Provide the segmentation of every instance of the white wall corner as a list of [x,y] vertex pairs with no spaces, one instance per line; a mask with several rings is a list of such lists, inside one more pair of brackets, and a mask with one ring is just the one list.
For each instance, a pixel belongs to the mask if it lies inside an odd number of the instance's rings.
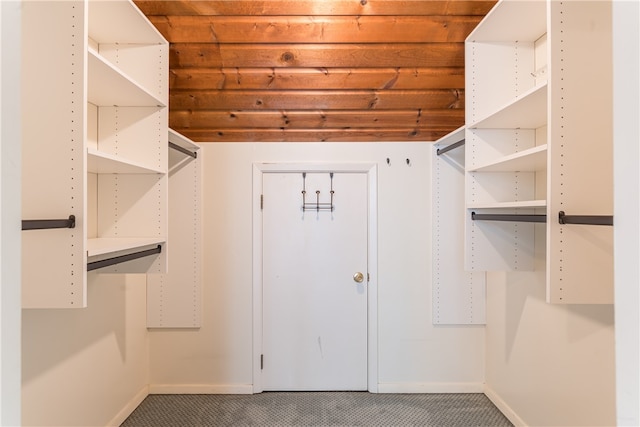
[[121,425],[133,412],[142,402],[149,394],[149,387],[145,385],[118,413],[107,425],[107,427],[116,427]]
[[484,389],[484,393],[489,399],[503,414],[512,424],[517,427],[523,427],[527,425],[507,403],[492,389],[488,386],[485,385]]

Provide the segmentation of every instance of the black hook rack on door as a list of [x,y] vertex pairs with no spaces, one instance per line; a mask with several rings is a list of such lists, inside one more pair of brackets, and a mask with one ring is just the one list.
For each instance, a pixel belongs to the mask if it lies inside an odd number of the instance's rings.
[[322,203],[319,201],[320,197],[320,190],[316,190],[316,203],[306,201],[306,172],[302,172],[303,179],[303,183],[302,196],[303,200],[302,207],[303,211],[312,210],[318,211],[323,210],[334,211],[333,199],[335,191],[333,189],[333,172],[329,173],[330,177],[330,203]]

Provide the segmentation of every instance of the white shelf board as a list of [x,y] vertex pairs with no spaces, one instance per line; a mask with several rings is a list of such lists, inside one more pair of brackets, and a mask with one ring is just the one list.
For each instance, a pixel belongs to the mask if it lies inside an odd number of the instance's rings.
[[165,103],[128,77],[106,60],[97,52],[92,48],[88,48],[88,101],[98,106],[135,106],[166,107]]
[[166,238],[162,237],[146,238],[140,238],[130,237],[128,238],[95,238],[87,239],[87,256],[90,257],[109,254],[124,251],[138,249],[159,244],[163,244],[166,242]]
[[547,82],[529,90],[491,114],[484,118],[470,125],[469,128],[517,129],[518,128],[535,129],[547,124]]
[[168,141],[173,143],[181,147],[191,151],[196,151],[200,149],[200,147],[188,138],[179,133],[173,129],[169,129],[168,136],[169,134]]
[[502,0],[496,4],[468,37],[466,41],[481,42],[511,42],[515,41],[532,42],[536,40],[546,33],[546,0]]
[[485,202],[471,203],[467,204],[467,209],[496,209],[519,208],[543,208],[547,206],[546,200],[529,200],[527,201],[496,202]]
[[440,148],[444,148],[449,145],[460,141],[465,139],[465,125],[459,128],[442,137],[435,141],[436,144],[440,144]]
[[160,174],[165,173],[164,171],[149,167],[139,163],[135,162],[107,153],[91,148],[87,148],[87,170],[92,173],[111,174]]
[[545,144],[494,160],[495,161],[473,168],[469,169],[469,172],[532,172],[546,170],[547,166],[547,145]]
[[100,43],[121,43],[125,41],[130,44],[156,44],[167,43],[164,38],[131,0],[89,0],[88,14],[89,20],[89,37]]

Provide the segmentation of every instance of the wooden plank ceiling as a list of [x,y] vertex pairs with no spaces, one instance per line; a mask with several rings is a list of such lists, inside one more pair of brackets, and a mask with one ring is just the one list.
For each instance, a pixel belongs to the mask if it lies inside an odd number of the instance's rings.
[[208,1],[170,0],[134,0],[139,7],[170,43],[170,127],[197,142],[312,141],[433,141],[464,124],[464,39],[496,2],[479,0],[246,0]]

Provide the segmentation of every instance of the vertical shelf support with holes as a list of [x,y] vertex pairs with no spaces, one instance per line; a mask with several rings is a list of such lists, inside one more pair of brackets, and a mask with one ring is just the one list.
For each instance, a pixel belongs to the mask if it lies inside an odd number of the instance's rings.
[[[465,183],[466,194],[465,267],[472,271],[526,271],[535,269],[535,247],[546,241],[547,301],[553,303],[611,303],[613,299],[613,247],[611,227],[584,227],[559,223],[558,211],[570,211],[589,216],[610,216],[613,210],[611,62],[605,59],[611,57],[611,2],[577,2],[500,0],[466,40],[466,85],[467,89],[465,147],[466,162]],[[540,234],[545,226],[546,240]]]
[[436,141],[434,145],[432,157],[432,190],[433,198],[432,261],[433,265],[432,312],[432,323],[436,325],[457,325],[484,324],[486,320],[485,299],[485,291],[486,275],[484,271],[465,271],[463,258],[464,246],[463,225],[465,221],[464,214],[464,183],[465,153],[462,147],[464,143],[465,129],[463,127]]
[[169,206],[169,232],[171,236],[171,252],[166,273],[149,275],[147,281],[147,328],[197,328],[201,327],[202,307],[202,224],[201,218],[202,158],[200,147],[187,138],[169,128],[169,191],[171,195]]
[[[22,6],[22,55],[23,177],[22,198],[23,220],[27,227],[33,226],[33,219],[75,217],[75,228],[23,231],[23,308],[69,308],[86,306],[87,264],[104,266],[95,271],[115,273],[159,273],[166,270],[167,204],[168,43],[130,0],[77,0],[60,2],[25,2]],[[133,256],[159,246],[158,252],[144,257]]]

